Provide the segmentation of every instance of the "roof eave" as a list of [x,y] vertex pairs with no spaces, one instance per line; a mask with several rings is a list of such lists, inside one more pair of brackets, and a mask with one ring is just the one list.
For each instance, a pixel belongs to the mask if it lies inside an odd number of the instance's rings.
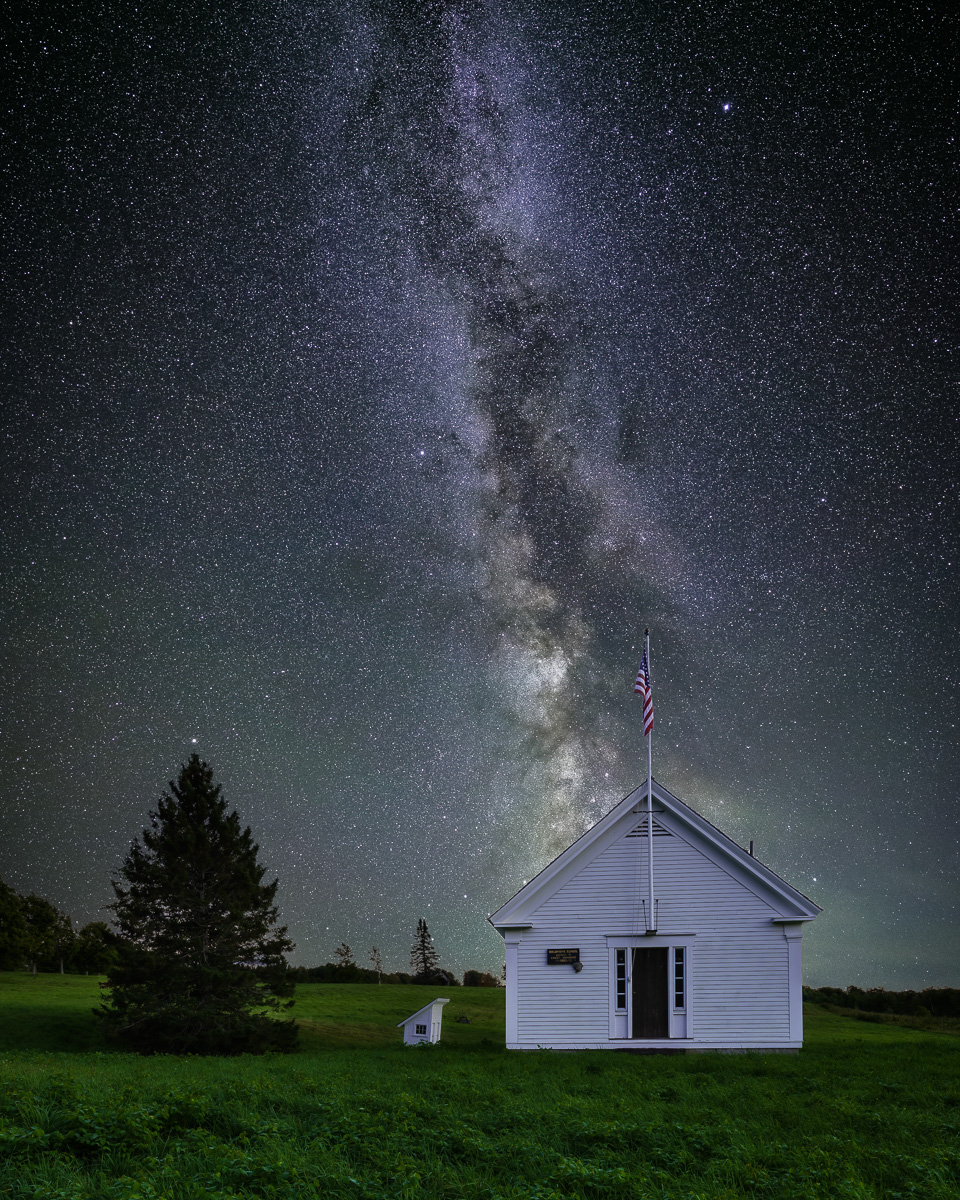
[[[778,902],[772,906],[781,909],[781,915],[775,919],[784,921],[813,920],[822,910],[818,905],[731,839],[710,821],[654,779],[652,796],[669,814],[715,847],[719,853],[753,876],[769,892],[778,897]],[[631,810],[638,794],[643,799],[645,786],[640,784],[540,871],[487,919],[497,929],[530,927],[530,921],[524,921],[531,905],[539,902],[538,898],[556,876],[562,872],[570,861],[578,859],[597,840]],[[789,913],[790,908],[796,910],[795,916]]]

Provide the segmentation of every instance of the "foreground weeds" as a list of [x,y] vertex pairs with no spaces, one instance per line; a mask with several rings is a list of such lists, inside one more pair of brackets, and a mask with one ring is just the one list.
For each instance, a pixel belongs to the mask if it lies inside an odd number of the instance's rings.
[[20,1200],[228,1200],[238,1197],[282,1198],[550,1200],[596,1197],[685,1200],[868,1200],[907,1197],[953,1200],[960,1195],[956,1039],[868,1028],[872,1041],[820,1040],[799,1056],[694,1056],[663,1058],[602,1054],[511,1054],[494,1047],[357,1050],[253,1059],[139,1059],[124,1055],[8,1054],[0,1057],[0,1196]]
[[606,1053],[507,1053],[503,1046],[503,994],[495,990],[457,989],[445,1015],[443,1044],[414,1050],[401,1047],[395,1023],[434,995],[428,990],[398,987],[306,986],[296,993],[303,1048],[298,1054],[257,1058],[142,1058],[116,1052],[104,1043],[89,1012],[97,999],[97,981],[71,977],[17,978],[0,976],[0,1200],[499,1200],[905,1200],[956,1200],[960,1195],[960,1039],[858,1021],[808,1008],[806,1049],[798,1056],[755,1055],[637,1056]]

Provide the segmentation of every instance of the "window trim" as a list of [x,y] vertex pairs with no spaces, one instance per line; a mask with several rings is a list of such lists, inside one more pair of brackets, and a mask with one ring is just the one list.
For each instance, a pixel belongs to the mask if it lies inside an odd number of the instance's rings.
[[672,1009],[675,1014],[686,1014],[687,988],[687,959],[686,946],[682,944],[675,944],[671,949],[672,976],[670,997],[672,1002]]
[[614,952],[615,992],[614,1005],[617,1013],[624,1013],[628,1011],[627,992],[627,980],[628,976],[627,963],[627,947],[615,947]]

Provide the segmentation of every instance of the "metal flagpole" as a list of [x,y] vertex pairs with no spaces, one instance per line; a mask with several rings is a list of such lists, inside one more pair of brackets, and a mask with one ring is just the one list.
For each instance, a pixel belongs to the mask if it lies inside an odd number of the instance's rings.
[[[654,718],[650,664],[650,642],[649,629],[646,628],[644,650],[634,689],[635,694],[641,694],[643,703],[642,722],[643,733],[647,740],[647,814],[649,907],[646,914],[646,934],[656,933],[657,925],[656,903],[654,892],[652,783],[652,733]],[[639,858],[638,860],[638,892],[639,890]]]
[[[654,888],[653,836],[652,783],[652,728],[646,733],[647,745],[647,816],[649,905],[646,924],[648,934],[656,931]],[[646,684],[647,696],[651,693],[650,649],[649,629],[645,629]],[[643,703],[646,710],[646,696]]]

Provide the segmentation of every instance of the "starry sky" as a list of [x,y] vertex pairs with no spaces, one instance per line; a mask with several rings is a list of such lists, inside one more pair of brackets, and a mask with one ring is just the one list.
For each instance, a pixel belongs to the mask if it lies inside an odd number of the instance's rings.
[[103,918],[110,878],[180,763],[197,750],[257,837],[303,965],[327,961],[338,941],[383,948],[386,969],[406,969],[417,917],[426,916],[445,967],[500,970],[503,945],[485,917],[646,775],[645,751],[633,689],[645,625],[651,627],[655,776],[825,909],[804,940],[806,982],[911,987],[958,984],[959,760],[958,745],[958,433],[952,252],[956,204],[951,52],[958,31],[937,5],[884,11],[864,2],[355,3],[265,0],[224,5],[26,3],[9,22],[3,51],[2,470],[0,877],[86,921]]

